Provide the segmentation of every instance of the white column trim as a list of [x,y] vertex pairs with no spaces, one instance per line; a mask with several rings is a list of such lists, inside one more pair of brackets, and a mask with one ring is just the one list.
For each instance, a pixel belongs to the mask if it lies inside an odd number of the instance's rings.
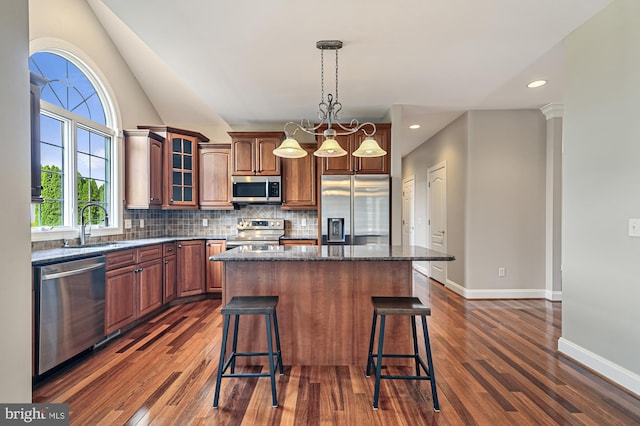
[[553,118],[562,118],[563,116],[564,108],[563,104],[558,104],[550,103],[540,108],[541,112],[545,115],[546,119],[549,120]]

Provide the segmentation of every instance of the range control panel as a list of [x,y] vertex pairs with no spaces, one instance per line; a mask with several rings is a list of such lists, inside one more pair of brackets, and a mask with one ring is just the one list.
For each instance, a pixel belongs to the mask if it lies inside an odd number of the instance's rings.
[[284,219],[275,219],[253,218],[237,218],[237,228],[240,232],[240,230],[284,230],[285,226]]

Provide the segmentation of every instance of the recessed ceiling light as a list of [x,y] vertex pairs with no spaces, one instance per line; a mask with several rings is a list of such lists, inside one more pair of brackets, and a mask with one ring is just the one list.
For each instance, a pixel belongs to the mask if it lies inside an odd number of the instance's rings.
[[419,124],[412,124],[414,125],[410,125],[409,128],[412,129],[417,129],[421,127]]
[[545,80],[537,80],[533,81],[528,84],[527,85],[528,88],[535,88],[540,87],[546,84],[548,82]]

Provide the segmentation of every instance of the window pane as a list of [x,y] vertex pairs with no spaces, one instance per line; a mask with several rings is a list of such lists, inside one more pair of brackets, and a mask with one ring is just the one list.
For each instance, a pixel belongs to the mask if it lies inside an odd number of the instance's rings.
[[91,147],[90,151],[91,155],[100,157],[105,158],[107,157],[107,151],[106,146],[108,139],[101,135],[93,133],[91,136]]
[[182,157],[178,154],[174,154],[172,155],[173,159],[173,168],[178,168],[178,169],[182,168]]
[[106,162],[103,158],[95,157],[91,157],[91,177],[95,179],[99,179],[103,181],[106,180],[107,175],[106,174]]
[[41,142],[45,142],[50,144],[62,147],[63,135],[63,125],[62,121],[53,118],[43,114],[40,114],[40,136]]
[[192,186],[192,173],[184,173],[184,185]]
[[59,147],[46,144],[41,144],[41,167],[45,167],[48,166],[52,167],[56,167],[58,171],[62,172],[63,168],[63,149]]
[[192,188],[190,187],[185,187],[184,190],[184,201],[193,201],[192,196]]
[[184,159],[184,169],[187,170],[192,170],[192,157],[188,156],[185,156]]
[[86,178],[91,177],[91,171],[90,156],[87,154],[78,153],[77,157],[77,161],[78,175]]
[[174,138],[172,142],[173,153],[174,152],[182,152],[182,139],[178,138]]
[[84,153],[90,153],[90,133],[83,129],[78,129],[77,134],[77,151]]
[[35,226],[59,226],[63,225],[63,217],[62,213],[63,209],[62,207],[63,205],[61,201],[55,200],[46,200],[41,204],[36,206],[36,215],[39,219],[38,218],[39,224]]
[[191,154],[192,152],[192,142],[188,140],[185,139],[184,142],[183,147],[184,145],[184,153],[187,154]]

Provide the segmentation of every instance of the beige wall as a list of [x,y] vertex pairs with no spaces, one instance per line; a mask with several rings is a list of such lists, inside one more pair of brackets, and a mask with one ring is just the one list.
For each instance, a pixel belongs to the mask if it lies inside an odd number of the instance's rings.
[[640,394],[640,238],[628,237],[628,218],[640,218],[640,123],[638,119],[640,94],[640,3],[635,0],[617,0],[569,36],[566,41],[566,84],[564,113],[563,216],[563,291],[562,334],[559,349]]
[[0,113],[0,126],[3,130],[3,136],[0,140],[0,148],[7,157],[0,168],[0,199],[4,200],[1,210],[0,233],[0,270],[2,274],[0,281],[0,403],[31,403],[31,283],[29,205],[30,201],[30,178],[29,81],[27,64],[28,56],[28,3],[24,1],[1,1],[0,6]]
[[[545,279],[545,181],[546,159],[546,120],[539,110],[511,110],[507,111],[472,111],[469,116],[468,180],[466,212],[467,216],[466,240],[467,246],[466,287],[473,290],[502,289],[524,290],[523,296],[544,297]],[[501,266],[506,269],[506,277],[498,277],[498,270]]]
[[[447,163],[447,251],[457,257],[448,267],[447,285],[469,298],[494,297],[545,297],[545,193],[546,125],[544,116],[537,110],[511,110],[507,111],[469,111],[403,159],[403,179],[416,176],[416,245],[427,245],[427,169],[441,162]],[[507,276],[498,278],[498,268],[505,268]]]
[[456,256],[456,261],[448,263],[448,280],[461,285],[465,284],[465,268],[466,258],[464,237],[465,231],[465,217],[467,158],[467,136],[468,114],[464,114],[433,137],[403,158],[402,163],[402,180],[415,175],[415,239],[416,245],[428,247],[427,182],[427,169],[446,160],[447,166],[447,252]]

